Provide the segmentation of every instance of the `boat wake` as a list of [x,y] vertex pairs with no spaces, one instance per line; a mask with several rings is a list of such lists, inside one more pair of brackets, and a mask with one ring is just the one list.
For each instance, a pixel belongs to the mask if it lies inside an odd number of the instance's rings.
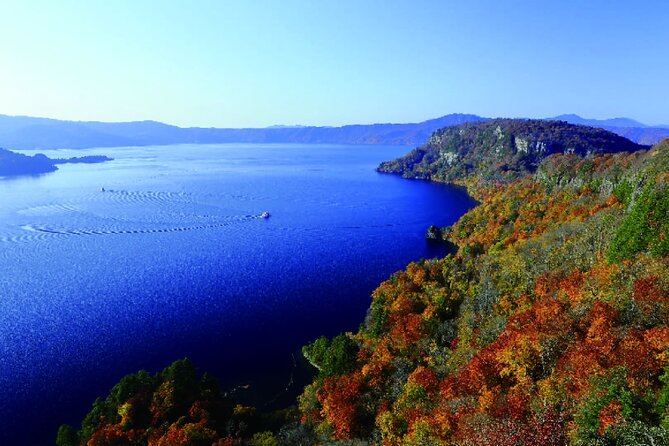
[[46,204],[18,210],[17,214],[22,217],[28,217],[31,221],[17,226],[0,229],[0,243],[23,243],[41,241],[56,237],[125,235],[144,234],[161,234],[216,229],[257,220],[263,220],[269,218],[269,212],[263,211],[256,214],[229,215],[236,210],[221,207],[220,201],[213,197],[199,197],[183,192],[131,191],[106,189],[82,196],[74,202]]

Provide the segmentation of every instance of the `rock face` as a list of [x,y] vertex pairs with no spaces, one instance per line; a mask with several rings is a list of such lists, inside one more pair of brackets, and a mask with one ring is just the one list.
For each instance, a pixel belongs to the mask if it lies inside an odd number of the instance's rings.
[[434,225],[431,225],[428,229],[426,234],[426,238],[431,241],[441,241],[442,239],[442,233],[441,229]]
[[436,131],[425,144],[400,159],[383,163],[377,169],[382,172],[398,173],[406,177],[451,182],[474,176],[487,180],[500,181],[511,181],[534,172],[544,159],[553,154],[574,154],[584,157],[602,153],[630,152],[648,148],[605,130],[558,121],[507,119],[496,119],[488,121],[451,126]]

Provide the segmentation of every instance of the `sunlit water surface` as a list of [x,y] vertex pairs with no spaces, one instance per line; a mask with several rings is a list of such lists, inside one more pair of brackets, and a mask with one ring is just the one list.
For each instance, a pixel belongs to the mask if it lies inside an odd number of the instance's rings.
[[[225,387],[249,383],[257,404],[289,402],[299,390],[299,378],[287,392],[299,347],[316,337],[356,329],[364,319],[374,287],[411,261],[444,254],[425,242],[424,233],[429,224],[449,225],[474,204],[461,189],[375,173],[376,164],[408,152],[408,147],[386,146],[280,145],[236,145],[188,145],[44,152],[57,158],[105,153],[116,160],[96,165],[63,165],[58,172],[42,176],[0,180],[0,444],[52,444],[58,424],[79,422],[97,396],[103,396],[123,375],[143,368],[153,372],[184,356],[192,359],[200,369],[217,375]],[[259,217],[265,210],[272,215],[267,220]]]

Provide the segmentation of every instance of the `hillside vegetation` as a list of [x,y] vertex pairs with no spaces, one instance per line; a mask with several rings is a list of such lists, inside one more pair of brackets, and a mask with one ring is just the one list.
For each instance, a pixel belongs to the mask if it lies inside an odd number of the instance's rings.
[[429,179],[434,181],[459,182],[473,177],[489,181],[506,181],[515,180],[535,171],[542,160],[553,154],[575,154],[583,157],[595,154],[640,150],[644,147],[608,131],[559,121],[506,119],[497,119],[476,123],[467,123],[437,130],[424,146],[419,147],[400,159],[383,163],[378,167],[381,172],[398,173],[407,178]]
[[[377,288],[367,317],[359,332],[319,339],[303,349],[306,357],[318,367],[318,374],[299,398],[300,424],[285,418],[283,427],[267,424],[239,435],[220,426],[235,425],[234,411],[217,412],[198,403],[202,397],[179,400],[169,372],[154,379],[148,390],[130,386],[98,402],[77,435],[71,428],[61,427],[61,445],[162,444],[187,445],[233,444],[488,445],[494,446],[567,445],[669,445],[669,139],[648,150],[604,132],[567,124],[504,120],[448,128],[435,133],[430,142],[402,159],[382,165],[381,169],[408,177],[462,183],[481,203],[440,234],[458,246],[457,252],[444,258],[413,263]],[[137,442],[115,442],[101,434],[110,431]]]
[[[493,183],[470,177],[466,182],[481,203],[444,233],[460,247],[458,253],[442,259],[414,263],[376,289],[367,320],[359,332],[344,335],[358,348],[354,359],[342,365],[337,373],[321,374],[299,399],[304,418],[325,439],[360,439],[367,443],[390,445],[612,445],[669,444],[669,172],[669,140],[647,151],[601,155],[585,158],[574,155],[553,155],[538,165],[535,173],[507,183]],[[448,172],[434,170],[439,179],[448,178]],[[341,356],[336,349],[323,355]],[[414,171],[398,172],[412,177]]]
[[104,399],[98,398],[93,404],[92,410],[84,419],[78,432],[68,425],[60,426],[55,444],[62,446],[79,445],[154,445],[158,446],[195,445],[209,446],[213,444],[224,446],[239,444],[243,441],[254,446],[265,446],[276,444],[276,436],[273,432],[284,428],[286,441],[291,442],[290,435],[298,435],[303,429],[296,421],[297,417],[294,411],[277,411],[271,414],[261,414],[254,408],[237,404],[232,396],[221,391],[215,378],[207,374],[199,377],[193,364],[186,359],[176,361],[164,370],[153,375],[143,371],[125,377],[111,389],[110,394]]

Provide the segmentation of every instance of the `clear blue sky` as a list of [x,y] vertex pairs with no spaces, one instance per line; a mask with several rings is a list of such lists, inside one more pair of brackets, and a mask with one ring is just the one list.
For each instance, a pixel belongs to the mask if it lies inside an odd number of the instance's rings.
[[0,113],[84,120],[115,121],[153,119],[185,126],[264,126],[277,124],[341,125],[346,123],[415,122],[454,112],[496,116],[549,117],[565,112],[596,118],[628,116],[650,124],[669,123],[669,1],[641,1],[590,0],[530,1],[422,1],[306,0],[244,1],[119,0],[57,1],[4,0],[0,12]]

